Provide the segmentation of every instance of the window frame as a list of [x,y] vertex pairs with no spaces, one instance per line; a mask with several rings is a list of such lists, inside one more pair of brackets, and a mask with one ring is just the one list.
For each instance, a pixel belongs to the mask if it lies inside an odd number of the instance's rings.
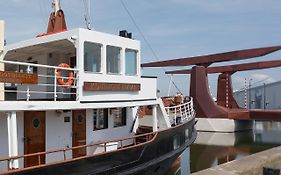
[[[112,117],[113,127],[113,128],[117,128],[126,126],[127,124],[127,108],[125,107],[121,108],[111,108],[110,111],[110,116]],[[116,120],[114,114],[113,115],[112,110],[121,110],[117,112],[120,112],[118,113],[122,115],[120,117],[121,119],[121,123],[120,125],[116,125]]]
[[[107,129],[109,128],[109,114],[108,116],[109,111],[108,108],[105,108],[101,109],[93,109],[93,131],[95,131]],[[104,116],[102,117],[104,126],[103,128],[96,128],[95,126],[95,122],[97,125],[97,120],[100,116],[101,118],[100,114],[100,110],[104,110],[103,111]],[[95,110],[97,111],[96,122],[95,121]]]
[[[102,74],[103,72],[103,63],[104,65],[103,60],[104,54],[103,52],[104,48],[104,44],[96,42],[90,41],[85,40],[83,43],[83,71],[88,74]],[[100,46],[100,69],[99,73],[97,70],[97,72],[85,70],[85,43],[95,44]]]
[[[121,46],[111,45],[107,45],[105,46],[106,52],[105,50],[106,56],[105,54],[106,66],[105,64],[106,69],[106,71],[105,69],[106,74],[111,75],[121,75],[122,73],[122,67],[123,67],[122,63],[123,59],[122,52],[123,48]],[[108,69],[109,71],[108,67],[109,69],[108,64],[108,47],[112,47],[120,49],[119,50],[118,70],[117,74],[116,72],[109,72]]]
[[[125,65],[124,70],[124,74],[127,76],[138,76],[139,73],[138,72],[139,54],[139,50],[130,48],[125,48],[124,63],[125,61],[124,67]],[[127,61],[126,56],[127,50],[134,51],[136,55],[135,56],[135,74],[129,74],[125,71],[127,71],[126,67],[127,69]]]

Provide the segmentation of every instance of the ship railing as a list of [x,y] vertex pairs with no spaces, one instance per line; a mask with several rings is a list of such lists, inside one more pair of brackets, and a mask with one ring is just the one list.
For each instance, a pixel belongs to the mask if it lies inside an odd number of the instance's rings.
[[195,111],[193,107],[193,99],[191,96],[188,101],[175,106],[165,107],[166,111],[170,121],[171,125],[177,125],[189,120],[194,117],[195,113]]
[[[79,96],[78,95],[78,87],[79,73],[78,69],[60,67],[56,66],[45,65],[32,63],[13,61],[1,60],[0,64],[4,64],[5,70],[4,74],[6,72],[12,73],[11,72],[27,74],[31,74],[37,78],[39,81],[33,84],[23,83],[19,83],[11,77],[2,78],[0,83],[4,83],[4,88],[0,88],[0,92],[4,93],[5,101],[56,101],[62,100],[77,101]],[[59,78],[66,83],[69,79],[69,72],[73,72],[73,83],[70,85],[61,85],[57,82]],[[62,76],[58,77],[57,71],[61,71]]]
[[[34,168],[61,163],[72,160],[80,159],[84,157],[98,156],[104,154],[120,150],[127,149],[145,144],[151,142],[156,138],[157,134],[158,133],[145,133],[147,134],[143,134],[134,136],[127,138],[116,140],[85,145],[68,148],[61,149],[44,152],[40,152],[36,153],[17,156],[4,158],[0,158],[0,163],[5,162],[6,162],[7,168],[8,169],[0,171],[0,175],[9,172],[23,170],[30,168]],[[12,166],[14,162],[19,162],[19,160],[23,160],[24,161],[29,158],[33,158],[37,160],[36,165],[29,167],[24,167],[22,168]],[[45,159],[50,155],[50,156],[53,154],[57,155],[60,154],[60,159],[58,159],[45,163]],[[98,147],[102,147],[104,151],[94,152],[89,151],[89,148],[93,148],[95,149]],[[73,158],[74,152],[78,152],[79,156]],[[113,144],[114,145],[116,144],[119,146],[115,148],[117,149],[112,149]]]

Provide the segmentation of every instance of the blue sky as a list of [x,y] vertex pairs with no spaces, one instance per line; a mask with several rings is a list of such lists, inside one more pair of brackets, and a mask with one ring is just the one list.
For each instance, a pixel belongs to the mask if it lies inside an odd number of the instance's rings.
[[[133,33],[134,38],[140,40],[142,44],[142,62],[154,61],[182,57],[201,55],[250,48],[278,45],[281,45],[281,0],[184,0],[123,0],[158,57],[156,59],[124,9],[119,0],[91,0],[91,14],[93,27],[99,31],[115,34],[120,30],[125,29]],[[51,7],[51,0],[0,0],[0,19],[6,20],[6,38],[8,43],[12,43],[32,37],[45,31]],[[252,83],[262,81],[255,85],[281,80],[280,71],[281,67],[267,70],[241,72],[234,74],[233,79],[234,89],[241,89],[244,85],[245,78],[249,79],[252,78]],[[61,0],[62,7],[66,14],[67,22],[69,28],[85,27],[84,16],[84,8],[82,0]],[[145,68],[142,72],[146,75],[158,76],[158,85],[162,95],[167,95],[170,77],[163,74],[165,69],[159,68]],[[174,80],[177,85],[184,94],[189,94],[189,76],[185,75],[174,75]],[[276,59],[281,59],[281,50],[271,55],[251,60],[231,62],[236,63]],[[209,82],[212,94],[216,95],[216,81],[218,74],[209,75]],[[171,94],[177,93],[176,89],[172,86]],[[166,71],[178,68],[165,68]],[[214,65],[231,64],[229,63],[223,63]]]

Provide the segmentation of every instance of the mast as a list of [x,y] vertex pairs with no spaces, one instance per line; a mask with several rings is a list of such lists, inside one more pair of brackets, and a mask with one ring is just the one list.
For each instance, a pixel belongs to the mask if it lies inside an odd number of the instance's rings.
[[84,1],[85,13],[85,20],[87,29],[91,30],[92,29],[91,24],[91,5],[90,0],[84,0],[83,3]]
[[60,6],[60,0],[54,0],[53,2],[53,6],[55,15],[57,15],[57,12],[61,9]]
[[1,56],[4,49],[4,21],[2,20],[0,20],[0,58],[1,60]]

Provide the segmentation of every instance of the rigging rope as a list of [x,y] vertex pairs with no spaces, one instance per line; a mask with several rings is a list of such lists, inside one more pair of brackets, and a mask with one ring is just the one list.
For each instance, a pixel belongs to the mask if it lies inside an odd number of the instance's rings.
[[[143,39],[147,45],[153,55],[157,61],[161,61],[160,60],[156,53],[152,47],[151,45],[146,38],[144,34],[138,25],[136,21],[131,13],[124,2],[122,1],[124,0],[120,0],[121,3],[123,7],[127,13],[133,23]],[[174,79],[170,79],[170,80],[177,90],[182,94],[181,90],[178,88],[173,80]],[[166,69],[162,67],[161,67],[164,71],[165,73],[166,71]],[[172,76],[170,75],[166,75],[167,77]]]

